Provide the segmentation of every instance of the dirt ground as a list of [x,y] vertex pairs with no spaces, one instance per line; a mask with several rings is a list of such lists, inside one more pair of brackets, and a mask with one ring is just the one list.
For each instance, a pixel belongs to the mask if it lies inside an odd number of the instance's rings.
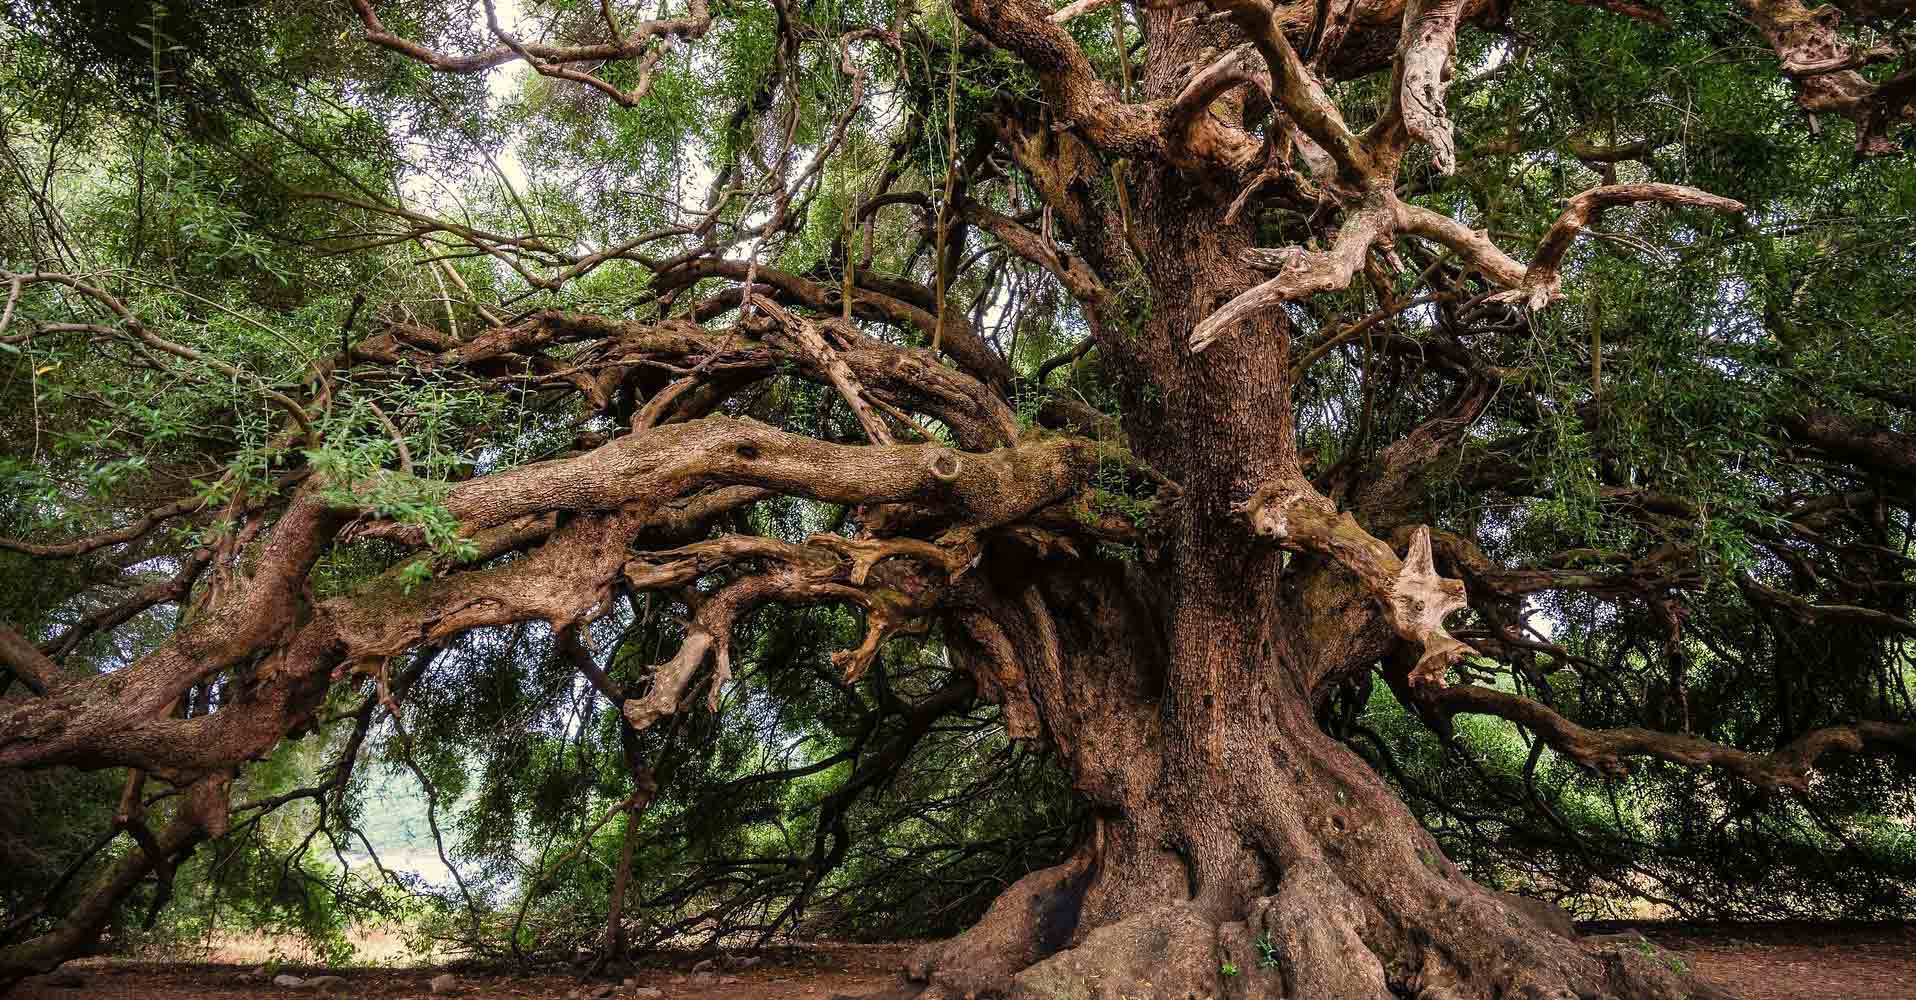
[[[1815,997],[1819,1000],[1909,1000],[1916,997],[1916,925],[1767,924],[1763,925],[1613,924],[1585,929],[1606,934],[1634,928],[1659,944],[1681,953],[1699,973],[1745,1000]],[[695,974],[688,957],[675,965],[637,969],[630,988],[617,981],[584,982],[573,974],[454,971],[459,983],[449,996],[479,1000],[569,1000],[602,996],[614,998],[651,997],[638,991],[657,988],[666,1000],[826,1000],[835,995],[872,993],[891,985],[910,945],[831,945],[747,968]],[[70,966],[63,981],[48,977],[27,981],[13,994],[21,1000],[247,1000],[258,997],[315,995],[307,991],[276,986],[256,969],[213,965],[182,965],[91,960]],[[441,969],[291,969],[274,970],[306,978],[328,972],[346,980],[335,995],[370,1000],[432,999],[429,982]]]
[[[1699,974],[1745,1000],[1794,1000],[1813,997],[1822,1000],[1916,1000],[1916,924],[1667,924],[1630,924],[1659,945],[1682,954]],[[1589,930],[1609,932],[1615,928],[1604,927]]]

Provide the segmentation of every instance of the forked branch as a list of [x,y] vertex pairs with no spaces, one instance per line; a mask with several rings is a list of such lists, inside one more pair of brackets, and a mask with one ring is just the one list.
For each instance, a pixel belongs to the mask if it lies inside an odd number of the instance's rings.
[[1493,297],[1500,301],[1525,303],[1532,309],[1541,309],[1561,295],[1561,268],[1571,243],[1609,208],[1652,200],[1740,213],[1742,203],[1683,185],[1647,183],[1599,186],[1575,195],[1545,236],[1528,266],[1516,261],[1495,244],[1487,234],[1431,209],[1399,201],[1390,190],[1371,190],[1359,205],[1351,209],[1331,248],[1324,251],[1254,249],[1247,253],[1248,262],[1277,270],[1276,276],[1242,293],[1195,326],[1189,342],[1193,351],[1203,350],[1241,322],[1261,310],[1323,292],[1346,288],[1361,268],[1370,246],[1401,233],[1423,237],[1449,248],[1492,283],[1507,289]]
[[1192,352],[1201,352],[1256,313],[1317,294],[1346,288],[1361,268],[1372,246],[1396,229],[1396,201],[1387,191],[1377,191],[1348,215],[1329,250],[1309,251],[1297,246],[1282,251],[1252,250],[1246,262],[1276,270],[1275,276],[1238,295],[1194,326],[1188,342]]

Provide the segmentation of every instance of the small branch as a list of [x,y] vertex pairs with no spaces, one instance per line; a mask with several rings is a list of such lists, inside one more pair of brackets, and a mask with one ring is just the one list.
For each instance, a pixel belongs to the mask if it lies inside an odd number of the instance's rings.
[[411,475],[414,470],[413,460],[406,439],[397,426],[377,404],[369,403],[369,408],[387,432],[395,446],[400,470],[404,474]]
[[1452,301],[1457,297],[1452,292],[1439,292],[1390,303],[1360,320],[1330,332],[1292,365],[1292,378],[1300,377],[1313,364],[1331,350],[1387,320],[1409,310],[1437,302]]
[[[366,29],[366,41],[425,64],[437,73],[468,74],[481,72],[522,59],[540,73],[570,80],[598,89],[623,105],[633,105],[649,88],[652,69],[672,38],[699,38],[710,26],[712,20],[704,0],[691,0],[686,18],[650,21],[637,25],[630,34],[605,42],[572,46],[557,46],[521,42],[501,27],[491,0],[485,4],[489,29],[503,44],[483,52],[461,55],[441,53],[387,31],[368,0],[349,0]],[[604,63],[642,58],[640,81],[631,93],[622,92],[602,79],[564,67],[576,63]]]
[[257,372],[245,370],[154,334],[126,305],[117,298],[69,274],[45,272],[17,274],[0,271],[9,281],[24,284],[49,283],[69,288],[103,306],[120,320],[126,334],[154,350],[203,365],[231,378],[249,380],[257,385],[262,395],[286,411],[298,426],[307,442],[317,445],[321,439],[302,405],[271,387]]
[[88,554],[101,548],[136,540],[171,518],[203,510],[207,504],[204,497],[195,496],[186,498],[151,510],[141,518],[121,528],[101,532],[84,538],[62,543],[37,543],[9,538],[0,537],[0,548],[14,551],[38,558],[69,558]]
[[[843,602],[866,611],[867,635],[858,647],[832,654],[848,682],[857,679],[875,658],[883,643],[927,611],[947,584],[974,565],[978,555],[971,535],[954,532],[955,543],[935,544],[914,539],[850,539],[834,535],[814,535],[803,545],[753,536],[728,536],[633,560],[625,567],[626,582],[636,590],[683,587],[723,566],[755,561],[763,567],[758,573],[741,578],[703,599],[685,626],[685,636],[673,657],[653,670],[653,686],[641,697],[624,700],[621,710],[631,727],[641,730],[678,711],[683,698],[707,661],[714,665],[709,687],[710,708],[716,712],[720,688],[731,677],[730,646],[735,622],[765,602],[804,605]],[[906,557],[938,568],[942,575],[935,579],[916,578],[904,587],[895,579],[874,584],[869,577],[880,560]]]
[[1080,16],[1101,10],[1114,4],[1118,0],[1075,0],[1050,15],[1048,20],[1055,24],[1063,24]]
[[1069,350],[1042,363],[1035,373],[1034,382],[1042,387],[1050,373],[1060,367],[1074,363],[1081,359],[1097,346],[1096,338],[1087,336]]
[[1108,291],[1098,276],[1080,256],[1072,255],[1067,259],[1059,252],[1055,244],[1011,219],[976,202],[967,201],[963,209],[963,217],[995,237],[1009,250],[1021,258],[1037,263],[1058,278],[1072,296],[1087,306],[1094,306],[1108,298]]
[[894,445],[895,440],[885,423],[869,401],[864,387],[814,324],[769,301],[761,301],[760,306],[796,344],[799,351],[825,372],[830,382],[847,404],[873,445]]

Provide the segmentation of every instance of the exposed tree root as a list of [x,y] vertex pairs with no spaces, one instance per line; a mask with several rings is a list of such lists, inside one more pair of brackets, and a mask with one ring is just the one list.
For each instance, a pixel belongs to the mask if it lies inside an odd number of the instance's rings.
[[1160,997],[1215,996],[1220,975],[1216,951],[1217,928],[1193,904],[1178,901],[1091,931],[1079,945],[1058,953],[1016,975],[1007,996],[1016,1000],[1117,1000],[1147,996]]
[[1281,975],[1286,992],[1247,995],[1285,995],[1321,997],[1325,1000],[1376,1000],[1387,995],[1384,967],[1366,943],[1363,932],[1369,928],[1370,910],[1323,862],[1301,864],[1283,878],[1278,896],[1255,902],[1248,925],[1262,932],[1260,939],[1268,946],[1268,958],[1262,953],[1257,957],[1260,965],[1272,965]]
[[[1578,939],[1565,914],[1546,903],[1492,892],[1465,881],[1441,861],[1424,871],[1398,873],[1397,881],[1412,889],[1388,901],[1362,891],[1325,860],[1302,861],[1283,876],[1274,894],[1246,900],[1239,919],[1219,922],[1196,900],[1174,899],[1095,928],[1071,928],[1087,882],[1106,876],[1080,860],[1029,876],[1008,890],[973,931],[918,951],[906,969],[906,983],[886,997],[950,1000],[997,997],[1015,1000],[1297,1000],[1502,1000],[1703,1000],[1728,996],[1692,978],[1684,960],[1635,935]],[[1444,912],[1392,913],[1382,907],[1434,900]]]
[[1078,912],[1091,860],[1085,853],[1062,865],[1028,874],[1001,894],[978,924],[957,937],[925,945],[906,963],[906,981],[928,986],[926,996],[966,997],[1004,991],[1018,972],[1032,966],[1067,943],[1078,922]]

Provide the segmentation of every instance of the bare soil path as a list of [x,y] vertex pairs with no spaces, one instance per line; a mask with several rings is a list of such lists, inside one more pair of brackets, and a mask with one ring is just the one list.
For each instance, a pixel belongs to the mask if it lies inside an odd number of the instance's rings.
[[[286,969],[295,976],[337,975],[345,981],[330,994],[360,1000],[433,1000],[441,996],[480,1000],[572,1000],[602,996],[627,1000],[652,997],[651,988],[666,1000],[825,1000],[836,995],[873,993],[890,986],[911,945],[832,945],[750,968],[694,973],[689,958],[673,966],[640,969],[632,974],[633,986],[610,980],[585,982],[570,973],[454,972],[458,984],[447,994],[431,993],[432,969]],[[1916,1000],[1916,924],[1803,924],[1715,925],[1656,923],[1592,926],[1587,931],[1610,933],[1634,929],[1667,948],[1680,952],[1699,972],[1745,1000]],[[326,992],[276,986],[257,970],[231,966],[140,963],[93,960],[73,965],[63,977],[44,977],[24,983],[13,995],[21,1000],[248,1000],[264,997],[300,998]]]

